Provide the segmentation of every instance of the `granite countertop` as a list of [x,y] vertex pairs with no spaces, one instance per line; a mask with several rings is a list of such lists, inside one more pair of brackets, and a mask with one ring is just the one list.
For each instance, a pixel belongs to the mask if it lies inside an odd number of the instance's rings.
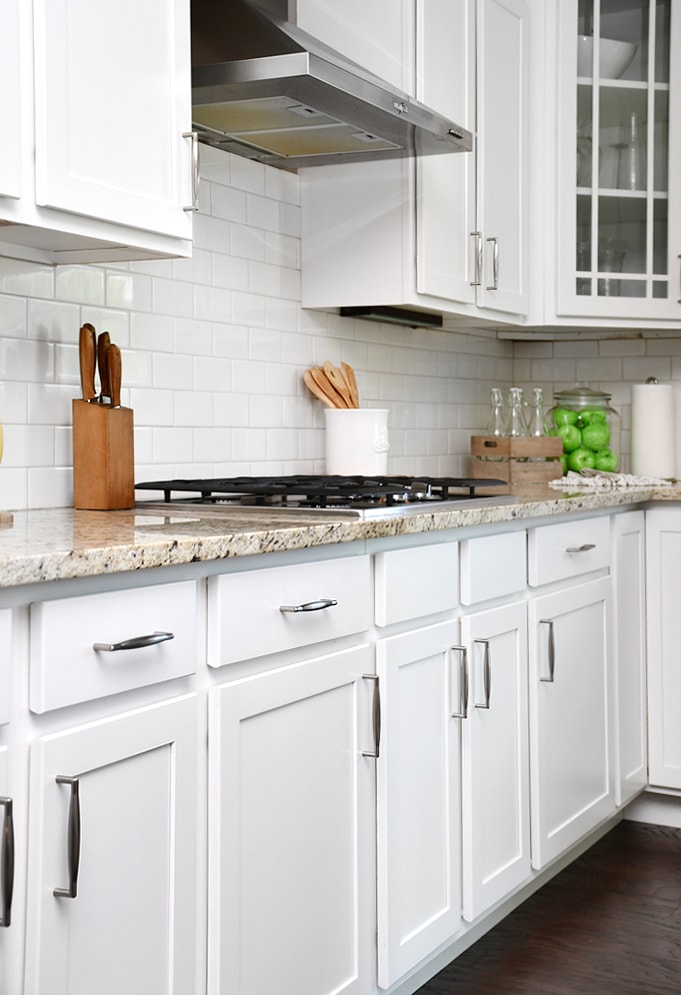
[[517,495],[517,502],[498,505],[466,504],[449,512],[428,510],[403,517],[333,520],[296,512],[276,515],[266,511],[253,513],[245,509],[233,511],[211,508],[173,506],[171,510],[139,506],[134,510],[110,512],[76,511],[66,508],[13,512],[13,523],[0,526],[0,588],[47,581],[87,577],[334,544],[379,537],[412,534],[645,503],[652,501],[681,501],[681,485],[570,494],[547,487],[532,488]]

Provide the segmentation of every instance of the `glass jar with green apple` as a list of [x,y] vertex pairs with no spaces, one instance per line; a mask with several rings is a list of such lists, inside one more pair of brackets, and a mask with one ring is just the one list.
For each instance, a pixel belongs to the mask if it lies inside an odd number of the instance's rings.
[[619,413],[610,405],[611,395],[593,388],[587,383],[581,383],[571,388],[556,392],[554,396],[554,405],[547,414],[548,435],[558,436],[563,439],[563,467],[566,472],[570,470],[577,472],[585,468],[589,468],[607,472],[614,472],[620,470],[621,419]]

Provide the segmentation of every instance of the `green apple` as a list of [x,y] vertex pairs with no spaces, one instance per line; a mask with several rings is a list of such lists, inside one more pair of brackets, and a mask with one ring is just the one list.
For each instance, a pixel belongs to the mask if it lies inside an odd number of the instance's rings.
[[594,468],[595,464],[595,456],[594,452],[586,448],[580,447],[569,453],[567,457],[568,469],[578,472],[585,468]]
[[578,416],[576,412],[570,409],[558,407],[551,412],[551,417],[554,425],[559,426],[565,424],[576,425],[578,418]]
[[607,449],[610,439],[610,429],[606,421],[602,422],[597,421],[586,425],[582,431],[582,445],[586,448],[596,451]]
[[615,472],[618,467],[618,457],[610,449],[604,449],[595,453],[594,469],[610,472]]
[[599,408],[586,408],[579,411],[579,422],[581,423],[581,427],[591,424],[598,423],[603,423],[607,421],[606,412]]
[[556,435],[562,438],[563,442],[563,449],[565,453],[569,453],[579,448],[582,444],[581,433],[575,424],[571,424],[566,422],[558,425],[556,429]]

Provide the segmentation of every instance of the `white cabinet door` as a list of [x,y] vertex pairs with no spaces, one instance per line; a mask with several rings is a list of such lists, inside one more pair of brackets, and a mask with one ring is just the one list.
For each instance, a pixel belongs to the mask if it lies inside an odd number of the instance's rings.
[[647,632],[648,688],[649,780],[653,786],[681,789],[681,725],[679,721],[678,704],[681,699],[681,669],[678,664],[681,641],[681,613],[679,609],[681,594],[681,516],[678,508],[653,508],[646,513],[647,567]]
[[0,614],[0,726],[9,722],[10,718],[10,702],[12,667],[12,609],[1,609]]
[[0,196],[18,198],[21,194],[21,102],[19,96],[21,92],[21,77],[20,66],[21,50],[20,17],[20,0],[3,0],[1,5],[2,29],[0,36],[0,131],[4,137],[2,154],[0,158]]
[[378,986],[388,988],[415,965],[461,929],[460,768],[461,762],[462,664],[462,652],[457,650],[459,627],[457,622],[447,622],[380,640],[377,645],[377,663],[382,705],[381,748],[378,764]]
[[477,239],[482,246],[482,266],[479,274],[478,303],[484,307],[526,315],[528,308],[529,136],[529,12],[525,0],[477,0],[477,116]]
[[197,826],[197,703],[194,694],[38,739],[31,750],[31,777],[26,990],[37,995],[165,995],[196,992]]
[[532,856],[533,867],[540,869],[580,839],[615,810],[612,768],[612,749],[608,620],[611,584],[609,576],[539,597],[529,602],[530,659],[530,705]]
[[297,26],[383,80],[408,93],[412,93],[414,57],[414,0],[345,0],[340,4],[334,0],[295,0],[295,17]]
[[373,798],[375,760],[362,753],[373,753],[370,700],[375,681],[362,677],[373,670],[370,648],[366,645],[216,687],[210,693],[209,718],[209,995],[231,992],[240,995],[363,995],[372,991],[374,922]]
[[191,123],[188,80],[189,52],[189,10],[186,0],[120,0],[113,6],[81,0],[34,0],[36,204],[180,238],[191,238],[192,216],[185,208],[191,206],[191,138],[183,138]]
[[616,799],[618,804],[625,804],[646,786],[648,776],[647,761],[647,728],[645,626],[646,603],[645,564],[645,513],[640,510],[613,515],[613,560],[612,565],[614,612],[613,646],[615,706],[617,734],[616,765]]
[[462,641],[468,652],[470,689],[467,720],[463,722],[463,915],[468,920],[473,920],[528,879],[531,874],[530,837],[529,765],[527,698],[527,619],[525,602],[513,604],[476,613],[462,619]]
[[19,927],[12,917],[15,868],[14,867],[14,800],[11,796],[10,791],[7,747],[0,747],[0,992],[9,992],[8,969],[11,940]]

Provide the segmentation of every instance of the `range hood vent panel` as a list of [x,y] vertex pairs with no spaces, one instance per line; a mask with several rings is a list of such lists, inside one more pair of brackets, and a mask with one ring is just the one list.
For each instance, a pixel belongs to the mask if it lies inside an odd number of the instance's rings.
[[357,66],[278,17],[254,8],[255,0],[192,0],[192,61],[193,121],[202,142],[292,171],[303,166],[451,152],[469,151],[473,145],[470,133]]

